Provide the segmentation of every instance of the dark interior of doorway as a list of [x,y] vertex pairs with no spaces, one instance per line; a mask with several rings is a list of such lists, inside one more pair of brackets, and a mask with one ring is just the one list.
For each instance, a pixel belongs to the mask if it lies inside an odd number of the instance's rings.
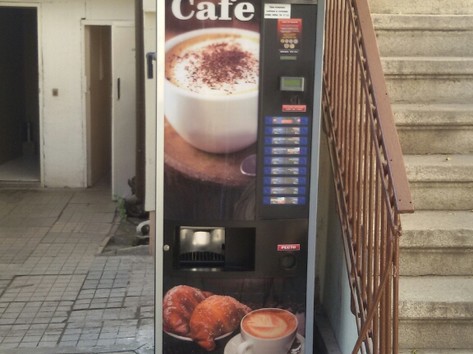
[[40,147],[39,100],[38,55],[37,8],[15,7],[0,7],[0,112],[0,181],[39,181],[40,177],[39,151]]
[[87,85],[87,101],[88,146],[88,186],[94,186],[98,184],[111,184],[111,160],[112,112],[111,89],[112,85],[111,80],[111,26],[90,25],[85,27],[85,41],[86,53],[85,53]]

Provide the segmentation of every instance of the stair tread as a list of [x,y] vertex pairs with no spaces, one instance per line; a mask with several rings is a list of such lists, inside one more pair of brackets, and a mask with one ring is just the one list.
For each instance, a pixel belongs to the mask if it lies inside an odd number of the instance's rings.
[[473,249],[473,211],[437,211],[421,210],[411,214],[406,214],[401,216],[403,231],[403,235],[401,239],[401,247],[406,248],[458,248],[464,250]]
[[427,104],[411,103],[400,103],[398,104],[396,103],[392,106],[397,109],[409,110],[426,111],[464,111],[473,112],[473,104],[461,103],[431,103]]
[[451,154],[447,155],[435,154],[430,155],[404,155],[404,160],[408,178],[412,182],[420,181],[427,182],[473,182],[473,154]]
[[383,70],[386,76],[419,75],[434,75],[438,78],[439,75],[454,76],[465,76],[473,74],[473,57],[465,56],[440,57],[424,56],[400,56],[396,57],[392,56],[382,57]]
[[473,59],[473,57],[469,56],[385,56],[381,58],[382,60],[393,61],[401,60],[404,61],[409,61],[422,62],[426,61],[439,62],[450,62],[448,61],[457,62],[466,62],[470,63]]
[[446,210],[448,211],[436,210],[421,210],[411,214],[406,214],[402,215],[402,224],[404,230],[450,230],[469,229],[473,230],[473,211],[468,210],[466,211],[454,211]]
[[415,351],[411,349],[401,349],[398,354],[472,354],[473,352],[473,348],[470,349],[444,349],[446,350],[438,349],[416,349]]
[[446,6],[445,0],[414,1],[410,0],[399,0],[395,1],[389,0],[378,0],[374,1],[370,0],[370,7],[374,13],[410,14],[464,14],[473,12],[473,2],[470,0],[452,0],[448,2],[448,6]]
[[473,275],[469,276],[405,276],[400,279],[400,293],[401,301],[430,302],[469,302],[473,303]]
[[431,319],[456,320],[473,319],[473,276],[403,276],[400,280],[400,299],[399,306],[401,319]]
[[372,14],[373,24],[376,30],[401,30],[424,31],[434,31],[457,30],[461,31],[468,30],[473,30],[473,14]]
[[444,103],[418,104],[414,103],[410,104],[399,104],[393,104],[392,107],[395,117],[396,125],[401,126],[414,125],[437,126],[473,126],[473,104]]

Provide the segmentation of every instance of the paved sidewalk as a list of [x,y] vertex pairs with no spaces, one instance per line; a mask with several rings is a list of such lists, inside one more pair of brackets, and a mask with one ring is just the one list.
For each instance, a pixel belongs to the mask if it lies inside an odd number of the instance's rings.
[[146,252],[126,254],[119,252],[100,254],[109,239],[117,230],[120,220],[116,212],[116,204],[110,201],[110,190],[104,186],[91,189],[48,189],[18,190],[0,187],[0,353],[10,354],[47,353],[154,353],[154,261]]

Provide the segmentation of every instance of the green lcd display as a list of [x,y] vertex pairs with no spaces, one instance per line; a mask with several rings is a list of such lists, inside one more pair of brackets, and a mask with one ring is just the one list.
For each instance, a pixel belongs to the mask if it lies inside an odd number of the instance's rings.
[[280,79],[280,89],[283,91],[294,91],[303,92],[304,90],[304,77],[294,77],[282,76]]

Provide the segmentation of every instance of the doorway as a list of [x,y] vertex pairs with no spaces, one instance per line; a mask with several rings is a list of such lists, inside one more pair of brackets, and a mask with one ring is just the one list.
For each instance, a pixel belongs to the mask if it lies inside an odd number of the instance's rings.
[[92,186],[106,177],[110,184],[113,199],[123,198],[132,194],[129,182],[135,175],[136,145],[136,84],[134,23],[125,22],[115,22],[111,24],[84,24],[85,42],[85,57],[86,89],[88,177],[88,185]]
[[37,9],[26,7],[0,7],[0,61],[0,75],[1,79],[0,92],[0,181],[27,182],[40,182],[40,127],[39,98],[38,29]]
[[97,26],[85,26],[85,65],[87,85],[86,95],[88,150],[88,186],[93,186],[100,182],[110,184],[111,158],[111,124],[112,119],[111,104],[111,30],[110,26]]

